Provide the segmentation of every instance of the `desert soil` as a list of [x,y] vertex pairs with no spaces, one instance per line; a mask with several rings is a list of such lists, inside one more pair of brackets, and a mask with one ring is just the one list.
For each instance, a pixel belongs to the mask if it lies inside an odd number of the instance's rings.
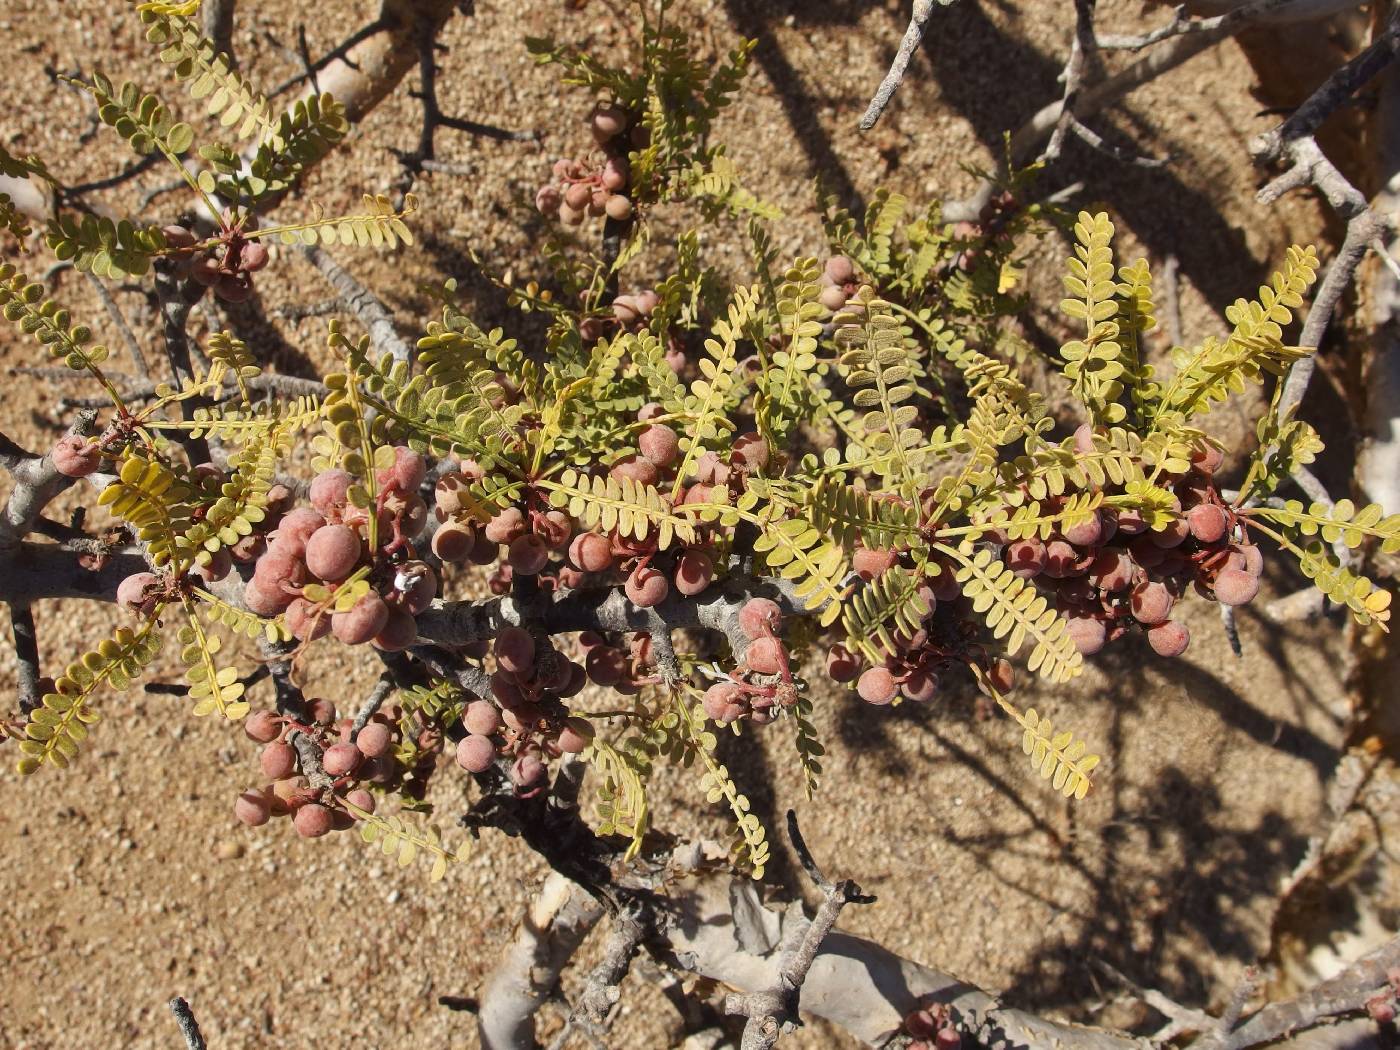
[[[1032,777],[1006,720],[980,717],[971,691],[957,691],[930,709],[874,710],[839,690],[818,687],[816,719],[829,752],[823,791],[808,802],[786,729],[729,741],[725,757],[775,838],[774,894],[799,887],[778,829],[783,811],[795,807],[818,859],[880,897],[842,919],[851,929],[1005,994],[1014,1003],[1117,1024],[1143,1020],[1090,965],[1100,959],[1188,1004],[1219,1007],[1243,969],[1266,951],[1277,888],[1317,827],[1346,715],[1346,644],[1337,622],[1277,628],[1251,608],[1239,618],[1244,658],[1231,656],[1213,608],[1195,601],[1186,616],[1194,639],[1186,658],[1164,663],[1133,639],[1120,643],[1068,688],[1028,687],[1022,700],[1090,740],[1106,759],[1094,794],[1071,806]],[[212,1047],[474,1047],[472,1017],[437,1005],[439,995],[476,995],[545,872],[517,841],[488,836],[445,882],[429,887],[419,870],[399,871],[350,835],[300,842],[285,825],[249,831],[232,820],[232,798],[256,778],[254,748],[229,725],[190,716],[181,698],[135,691],[101,699],[102,720],[76,768],[20,779],[5,756],[0,786],[0,1046],[19,1049],[178,1046],[166,1001],[177,993],[191,1000]],[[862,136],[855,125],[904,28],[905,3],[691,1],[680,6],[702,56],[717,56],[743,34],[760,40],[744,100],[724,117],[721,133],[749,187],[787,212],[773,239],[783,257],[821,250],[810,179],[818,174],[850,206],[888,185],[920,203],[969,191],[967,165],[994,166],[1001,136],[1051,97],[1073,17],[1067,3],[963,4],[935,15],[936,25],[878,130]],[[445,111],[542,135],[538,144],[442,135],[440,157],[471,167],[471,177],[432,175],[419,181],[418,246],[392,256],[338,253],[414,330],[427,319],[421,284],[457,276],[485,322],[503,319],[500,302],[467,254],[523,278],[537,272],[538,223],[523,206],[555,158],[583,147],[587,97],[528,60],[521,37],[551,33],[609,56],[632,45],[624,4],[480,0],[443,35],[441,91]],[[1163,169],[1128,167],[1073,143],[1046,189],[1083,180],[1079,203],[1106,202],[1120,226],[1123,252],[1179,261],[1185,337],[1220,331],[1224,307],[1259,283],[1290,242],[1328,238],[1311,204],[1262,208],[1243,144],[1271,122],[1242,51],[1228,43],[1183,66],[1096,123],[1115,143],[1172,159]],[[94,128],[86,101],[49,74],[97,69],[153,87],[190,120],[199,110],[167,82],[123,4],[21,0],[0,12],[4,146],[14,153],[38,151],[69,184],[111,174],[131,159],[110,129]],[[243,0],[235,42],[244,70],[268,88],[293,74],[301,19],[311,53],[324,51],[373,16],[373,3],[325,0],[314,8]],[[283,308],[322,301],[328,292],[303,261],[287,258],[261,279],[259,300],[226,316],[281,371],[313,375],[325,367],[324,318],[287,321]],[[416,138],[417,105],[401,88],[309,182],[306,195],[332,213],[389,184]],[[56,398],[94,390],[13,372],[0,408],[0,428],[26,446],[44,448],[62,426]],[[113,608],[42,603],[37,610],[44,664],[56,669],[115,626]],[[608,1046],[670,1046],[675,1017],[648,982],[633,976]],[[659,782],[657,826],[724,837],[724,823],[688,775],[668,774]],[[306,666],[307,687],[353,709],[372,683],[371,661],[329,646]],[[52,287],[115,348],[121,343],[84,279],[64,271]],[[1063,240],[1051,235],[1029,248],[1036,301],[1053,305]],[[746,254],[737,223],[706,229],[706,250],[740,273]],[[158,334],[142,294],[116,292],[151,359],[160,358]],[[169,178],[158,168],[95,201],[123,211]],[[468,800],[456,777],[441,777],[434,796],[446,833]],[[0,363],[11,369],[40,363],[36,346],[0,329]],[[783,1046],[850,1046],[842,1034],[813,1024]],[[1050,347],[1064,332],[1051,307],[1030,316],[1027,328]],[[1243,413],[1227,408],[1213,422],[1233,445],[1249,440]],[[1109,27],[1128,28],[1144,13],[1137,3],[1101,3]],[[184,203],[178,192],[157,197],[147,217],[171,217]],[[1297,587],[1299,579],[1273,569],[1266,598]],[[13,696],[13,654],[0,653],[0,689]],[[177,680],[168,653],[151,680]]]

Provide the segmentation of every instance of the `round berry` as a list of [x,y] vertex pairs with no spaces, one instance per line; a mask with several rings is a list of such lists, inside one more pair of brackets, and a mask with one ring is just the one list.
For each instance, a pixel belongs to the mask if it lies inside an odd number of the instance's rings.
[[1092,617],[1069,617],[1066,622],[1066,632],[1078,651],[1084,655],[1092,655],[1101,651],[1106,641],[1107,632],[1105,623],[1100,619]]
[[348,645],[356,645],[368,642],[381,632],[388,621],[389,609],[377,593],[367,592],[349,610],[334,613],[331,618],[331,629],[336,638]]
[[508,555],[509,564],[515,572],[523,576],[535,576],[549,564],[549,547],[538,535],[527,533],[516,538],[509,544]]
[[507,507],[496,514],[486,525],[484,529],[485,538],[495,544],[508,544],[526,532],[524,513],[518,507]]
[[486,700],[476,700],[468,704],[463,713],[462,724],[471,734],[486,737],[499,731],[501,724],[500,715],[495,706]]
[[372,793],[362,788],[356,788],[348,792],[345,797],[347,803],[366,813],[374,813],[376,806],[376,799]]
[[390,727],[380,722],[372,721],[362,727],[355,737],[355,745],[363,755],[369,758],[375,758],[388,753],[392,745],[392,731]]
[[507,626],[500,631],[495,640],[494,650],[499,666],[517,676],[528,676],[533,672],[536,656],[536,644],[534,638],[527,629],[515,626]]
[[329,582],[340,582],[353,572],[362,552],[363,548],[358,532],[345,525],[334,524],[321,527],[308,540],[306,548],[306,564],[309,571],[319,579]]
[[670,588],[664,574],[648,566],[639,568],[633,571],[625,582],[624,590],[629,600],[635,605],[641,608],[656,606],[665,600]]
[[1260,584],[1258,577],[1243,569],[1226,568],[1217,575],[1214,585],[1214,593],[1221,603],[1230,606],[1239,606],[1249,603],[1258,593]]
[[1200,504],[1191,508],[1186,518],[1191,534],[1200,542],[1209,544],[1217,542],[1223,538],[1228,527],[1228,519],[1224,510],[1215,504]]
[[824,272],[835,284],[840,285],[851,283],[855,277],[854,265],[850,259],[843,255],[837,255],[829,258],[825,263]]
[[278,739],[281,733],[283,719],[274,711],[260,710],[249,715],[243,722],[243,728],[246,736],[253,741],[266,744]]
[[271,814],[271,800],[263,789],[250,789],[238,795],[234,808],[235,817],[244,824],[251,827],[258,827],[267,823]]
[[387,652],[399,652],[410,648],[417,641],[417,624],[413,615],[399,607],[388,605],[385,625],[373,636],[372,643],[376,649]]
[[613,564],[611,545],[605,537],[593,532],[583,532],[574,538],[569,548],[569,560],[581,570],[587,572],[604,572],[611,568]]
[[565,723],[558,736],[557,743],[560,750],[565,753],[576,754],[583,752],[592,741],[595,735],[595,731],[592,725],[588,720],[578,717],[570,717]]
[[332,830],[334,825],[334,816],[330,809],[318,803],[309,803],[298,807],[293,817],[293,825],[298,835],[307,838],[315,838],[324,836]]
[[832,646],[826,655],[825,664],[827,673],[835,682],[846,683],[856,678],[860,670],[860,661],[843,645],[838,644]]
[[682,594],[688,596],[698,595],[706,589],[712,581],[714,573],[714,563],[712,558],[707,552],[696,550],[687,550],[677,561],[674,579],[677,590]]
[[290,745],[280,741],[273,741],[265,746],[259,756],[259,763],[263,774],[272,780],[280,780],[290,776],[296,768],[296,753]]
[[306,599],[297,597],[287,607],[284,615],[286,627],[297,640],[309,642],[324,636],[331,630],[331,616],[324,612],[316,615],[317,607]]
[[1063,529],[1064,538],[1070,543],[1082,547],[1096,546],[1105,539],[1105,532],[1103,519],[1096,511],[1090,518]]
[[862,579],[871,580],[883,574],[897,563],[897,553],[892,550],[874,550],[861,547],[854,551],[852,557],[852,567]]
[[364,756],[359,747],[352,743],[337,743],[327,748],[323,755],[322,762],[324,771],[334,777],[344,776],[350,774],[358,767]]
[[1160,656],[1169,657],[1180,656],[1188,647],[1190,638],[1188,628],[1176,621],[1168,621],[1148,629],[1147,635],[1149,643],[1154,651]]
[[883,667],[871,667],[861,674],[857,683],[857,694],[866,702],[877,705],[886,705],[893,701],[897,692],[896,684],[890,671]]
[[468,735],[458,743],[455,755],[457,764],[470,773],[481,773],[490,768],[496,757],[495,745],[486,736]]
[[748,433],[737,438],[732,445],[731,461],[742,465],[752,471],[761,471],[767,466],[770,457],[767,442],[762,436],[756,433]]
[[643,456],[658,468],[665,468],[675,461],[679,447],[679,438],[675,430],[666,424],[652,423],[645,427],[638,435],[638,446]]
[[1134,589],[1131,596],[1130,605],[1134,618],[1140,623],[1146,626],[1155,626],[1168,620],[1175,601],[1168,588],[1164,584],[1157,582],[1146,582]]
[[936,697],[939,685],[939,679],[937,675],[929,672],[916,671],[908,676],[902,685],[900,690],[903,696],[916,703],[929,703]]
[[1046,567],[1046,547],[1040,540],[1032,538],[1013,542],[1007,546],[1003,556],[1006,564],[1017,577],[1030,578],[1040,574]]
[[626,671],[626,659],[622,651],[613,646],[601,645],[589,650],[585,663],[586,674],[597,684],[604,687],[614,687],[622,680]]

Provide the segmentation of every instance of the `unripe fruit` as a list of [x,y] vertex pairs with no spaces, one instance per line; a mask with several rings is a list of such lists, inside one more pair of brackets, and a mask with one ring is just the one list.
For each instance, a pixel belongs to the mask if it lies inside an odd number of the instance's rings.
[[659,476],[656,465],[649,460],[639,455],[628,455],[621,459],[611,467],[610,472],[614,477],[621,479],[630,479],[644,485],[655,485]]
[[713,558],[704,551],[688,550],[678,559],[674,577],[677,590],[683,595],[692,596],[699,594],[707,588],[713,579],[714,569]]
[[246,736],[253,741],[266,744],[275,740],[280,736],[282,725],[282,718],[273,711],[261,710],[250,714],[243,722],[243,728]]
[[363,755],[370,758],[374,758],[387,753],[392,745],[392,731],[389,726],[379,722],[371,721],[361,728],[355,737],[355,744]]
[[740,609],[738,616],[739,625],[751,639],[757,639],[777,632],[781,625],[782,615],[780,607],[769,598],[750,598]]
[[1084,655],[1092,655],[1101,651],[1106,641],[1107,631],[1104,622],[1098,618],[1086,617],[1071,617],[1066,620],[1066,633],[1080,653]]
[[702,699],[702,707],[708,717],[721,724],[727,724],[742,716],[744,712],[743,698],[744,694],[742,688],[735,683],[721,682],[709,687]]
[[323,754],[322,763],[324,771],[331,776],[336,777],[348,775],[358,767],[364,756],[359,747],[352,743],[337,743],[327,748]]
[[586,572],[604,572],[613,566],[613,559],[610,542],[604,537],[594,532],[584,532],[575,537],[569,548],[569,559],[575,566]]
[[315,509],[328,518],[338,514],[347,505],[347,490],[353,483],[353,477],[342,469],[336,468],[319,473],[312,481],[309,491],[309,499]]
[[826,655],[825,662],[827,674],[836,682],[845,683],[855,679],[860,669],[860,661],[843,645],[838,644],[832,646]]
[[50,460],[58,473],[67,477],[78,478],[87,476],[95,472],[100,464],[100,456],[97,444],[80,435],[72,434],[60,438],[50,452]]
[[1169,657],[1180,656],[1189,646],[1189,632],[1185,626],[1176,621],[1167,621],[1148,630],[1147,635],[1149,643],[1154,651],[1160,656]]
[[417,641],[417,625],[414,616],[403,609],[389,605],[385,624],[372,640],[373,647],[386,652],[399,652],[412,646]]
[[235,816],[242,823],[250,827],[258,827],[267,823],[271,813],[271,801],[263,789],[250,789],[239,795],[235,802],[234,810]]
[[125,609],[144,615],[153,613],[158,603],[159,581],[155,574],[148,572],[138,572],[124,578],[118,586],[116,597],[118,604]]
[[369,592],[362,596],[350,610],[333,613],[331,620],[331,628],[336,638],[348,645],[357,645],[370,641],[383,630],[389,615],[389,608],[375,592]]
[[485,736],[468,735],[458,743],[455,755],[457,764],[470,773],[480,773],[490,768],[494,762],[496,753],[494,744]]
[[897,689],[893,676],[885,667],[871,667],[861,674],[857,684],[858,695],[866,702],[877,705],[889,704],[896,697]]
[[638,446],[643,456],[657,467],[664,468],[674,462],[678,453],[678,436],[675,430],[666,424],[654,423],[643,428],[638,436]]
[[507,507],[501,511],[486,524],[484,531],[485,538],[496,545],[509,543],[525,533],[525,519],[522,511],[515,507]]
[[260,768],[265,776],[272,780],[279,780],[290,776],[296,768],[296,753],[290,745],[280,741],[273,741],[265,746],[259,757]]
[[1227,568],[1220,572],[1215,579],[1214,590],[1216,596],[1224,605],[1235,606],[1247,604],[1257,595],[1259,588],[1259,578],[1243,569]]
[[595,735],[595,731],[592,725],[588,720],[578,717],[568,718],[560,732],[556,742],[560,750],[565,753],[576,754],[583,752],[592,741]]
[[486,737],[492,735],[500,729],[501,719],[496,707],[486,700],[476,700],[468,704],[463,712],[462,723],[470,734]]
[[776,637],[766,636],[754,640],[745,653],[745,660],[753,671],[760,674],[779,674],[785,662],[785,653],[781,643]]
[[1191,508],[1186,518],[1191,534],[1201,543],[1215,543],[1223,537],[1228,527],[1228,519],[1224,510],[1215,504],[1200,504]]
[[549,548],[539,536],[532,534],[527,534],[517,538],[509,544],[508,561],[514,572],[524,576],[535,576],[549,564]]
[[318,803],[309,803],[298,807],[293,817],[293,825],[298,835],[307,838],[322,837],[331,831],[334,825],[334,816],[330,809]]
[[635,570],[625,582],[624,591],[633,604],[641,608],[651,607],[660,604],[667,596],[669,588],[665,575],[653,568],[646,567]]

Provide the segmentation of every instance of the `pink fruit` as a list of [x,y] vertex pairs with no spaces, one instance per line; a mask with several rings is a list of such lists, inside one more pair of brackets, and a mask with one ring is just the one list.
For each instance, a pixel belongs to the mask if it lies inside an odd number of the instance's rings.
[[147,616],[153,613],[159,602],[159,579],[155,574],[148,572],[139,572],[124,578],[118,586],[116,595],[117,603],[127,610]]
[[387,753],[392,745],[392,731],[388,726],[378,722],[371,721],[361,728],[355,738],[355,744],[363,755],[369,758],[375,758]]
[[318,803],[309,803],[298,807],[293,817],[293,824],[298,836],[309,838],[322,837],[331,831],[334,825],[334,817],[330,809]]
[[826,669],[829,676],[836,682],[845,683],[855,679],[860,669],[860,662],[845,646],[838,644],[831,647],[826,656]]
[[468,704],[463,713],[462,722],[469,733],[483,737],[492,735],[500,729],[501,719],[496,707],[487,700],[476,700]]
[[417,624],[414,616],[403,609],[392,605],[387,607],[387,616],[385,624],[372,640],[373,647],[386,652],[398,652],[413,646],[417,639]]
[[735,683],[722,682],[709,687],[702,699],[702,707],[708,717],[717,722],[724,724],[734,721],[744,714],[743,695],[743,689]]
[[782,615],[780,607],[769,598],[750,598],[740,609],[738,616],[739,625],[751,639],[757,639],[777,632],[781,625]]
[[272,780],[279,780],[289,777],[296,769],[296,753],[290,745],[280,741],[273,741],[265,746],[259,756],[259,763],[263,774]]
[[375,592],[369,592],[362,596],[350,610],[333,613],[331,620],[331,628],[336,638],[348,645],[358,645],[369,641],[382,631],[389,617],[389,608]]
[[713,579],[714,569],[713,559],[707,552],[696,550],[687,550],[677,561],[674,578],[677,590],[683,595],[692,596],[699,594],[707,588]]
[[334,777],[344,776],[350,774],[358,767],[364,756],[359,748],[354,743],[337,743],[327,748],[323,755],[322,762],[324,771]]
[[1224,510],[1215,504],[1200,504],[1191,508],[1186,518],[1191,534],[1202,543],[1214,543],[1223,538],[1228,527],[1228,519]]
[[754,640],[745,653],[745,659],[751,669],[758,674],[779,674],[785,662],[784,648],[776,637],[766,636]]
[[50,452],[50,460],[57,471],[62,475],[73,478],[84,477],[96,472],[101,460],[97,444],[80,435],[70,434],[59,439]]
[[1173,657],[1181,655],[1189,645],[1189,632],[1185,626],[1175,621],[1167,621],[1148,630],[1147,634],[1149,643],[1158,656]]
[[262,710],[253,713],[244,721],[243,728],[246,736],[253,741],[265,744],[277,739],[280,735],[282,726],[282,718],[273,711]]
[[569,559],[575,566],[586,572],[602,572],[612,567],[613,559],[610,542],[604,537],[594,532],[584,532],[575,537],[569,548]]
[[490,768],[496,758],[496,750],[491,740],[484,736],[468,735],[458,743],[455,755],[457,763],[468,772],[480,773]]
[[1260,586],[1258,577],[1243,569],[1226,568],[1217,575],[1214,586],[1215,595],[1224,605],[1235,606],[1247,604],[1257,595]]
[[249,789],[239,795],[235,802],[234,811],[236,818],[245,825],[252,827],[262,826],[269,821],[271,810],[271,802],[266,792],[261,789]]
[[638,607],[645,608],[660,604],[667,596],[669,588],[665,575],[653,568],[647,567],[635,570],[628,578],[623,588],[630,601]]
[[861,674],[857,684],[857,694],[866,702],[877,705],[887,705],[896,697],[897,687],[892,675],[885,667],[871,667]]
[[336,468],[318,474],[310,486],[309,499],[315,509],[327,518],[337,516],[348,503],[347,491],[353,482],[352,476],[344,470]]

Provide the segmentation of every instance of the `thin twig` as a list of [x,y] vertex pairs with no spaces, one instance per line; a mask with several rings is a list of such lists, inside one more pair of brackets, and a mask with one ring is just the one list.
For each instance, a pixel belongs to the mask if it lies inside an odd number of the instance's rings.
[[128,322],[101,280],[89,271],[84,271],[84,275],[95,290],[109,316],[117,327],[131,354],[138,375],[145,381],[149,383],[151,379],[149,368],[146,359],[138,341]]
[[31,606],[22,602],[15,602],[10,604],[10,612],[15,651],[18,662],[18,680],[20,709],[26,713],[37,707],[40,701],[39,681],[40,677],[40,662],[35,621]]
[[183,997],[175,997],[169,1001],[169,1006],[175,1017],[176,1022],[185,1041],[187,1050],[207,1050],[207,1045],[197,1021],[189,1004]]
[[[911,19],[888,71],[882,80],[859,123],[861,130],[869,130],[875,126],[893,95],[902,82],[913,54],[922,41],[926,26],[934,6],[933,0],[914,0]],[[938,0],[943,7],[949,7],[956,0]]]

